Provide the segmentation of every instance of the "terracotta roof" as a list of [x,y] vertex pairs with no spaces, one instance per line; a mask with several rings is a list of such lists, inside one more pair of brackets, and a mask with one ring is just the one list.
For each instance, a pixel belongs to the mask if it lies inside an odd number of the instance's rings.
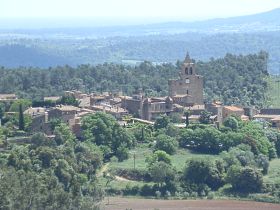
[[49,97],[44,97],[44,101],[57,101],[62,97],[58,96],[53,96]]
[[143,123],[153,125],[154,123],[154,122],[146,120],[145,120],[138,118],[131,118],[131,120],[137,121]]
[[191,115],[190,114],[189,119],[194,119],[198,120],[200,117],[200,115]]
[[258,114],[256,115],[252,118],[259,119],[257,118],[262,119],[275,119],[280,118],[280,115],[270,115]]
[[205,105],[195,105],[191,107],[190,106],[190,110],[204,110],[205,109]]
[[179,109],[180,108],[184,108],[184,106],[177,104],[173,104],[174,107]]
[[102,111],[103,111],[111,113],[127,113],[127,110],[119,107],[110,106],[100,105],[95,105],[91,107],[95,110]]
[[32,107],[28,108],[28,109],[24,111],[24,114],[32,115],[36,115],[45,113],[46,109],[42,107]]
[[241,118],[242,121],[249,121],[249,117],[245,115],[242,115]]
[[0,99],[4,100],[11,99],[15,99],[18,97],[14,94],[0,94]]
[[275,118],[270,121],[276,122],[280,122],[280,117],[276,118]]
[[67,106],[57,106],[56,108],[62,111],[78,111],[79,109],[79,108],[74,106],[70,106],[66,105]]
[[232,111],[243,111],[243,109],[236,106],[224,106],[225,109]]
[[185,94],[178,94],[172,97],[177,98],[182,98],[190,96],[191,95]]

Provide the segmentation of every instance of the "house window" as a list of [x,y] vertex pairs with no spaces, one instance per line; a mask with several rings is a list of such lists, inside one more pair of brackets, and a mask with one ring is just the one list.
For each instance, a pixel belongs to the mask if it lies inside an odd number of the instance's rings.
[[186,93],[189,94],[189,90],[187,90]]

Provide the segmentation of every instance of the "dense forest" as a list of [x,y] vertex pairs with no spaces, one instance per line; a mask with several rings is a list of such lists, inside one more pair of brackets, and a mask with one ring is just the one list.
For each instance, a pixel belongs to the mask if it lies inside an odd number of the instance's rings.
[[[104,196],[103,190],[97,182],[96,177],[96,170],[101,167],[103,159],[101,150],[92,144],[78,142],[69,128],[65,125],[61,124],[56,126],[54,131],[56,137],[51,139],[47,138],[44,134],[40,133],[35,134],[31,137],[30,144],[21,145],[9,144],[11,148],[8,153],[0,152],[1,175],[0,180],[0,209],[6,210],[17,209],[97,209],[96,205]],[[0,126],[0,141],[3,134]]]
[[183,59],[187,49],[193,58],[204,61],[209,61],[211,57],[218,58],[222,58],[226,53],[237,54],[248,54],[257,52],[263,50],[267,51],[270,55],[268,62],[268,72],[276,74],[279,70],[279,62],[278,58],[280,55],[280,35],[277,30],[276,32],[233,33],[220,33],[216,34],[192,33],[165,35],[156,35],[120,37],[114,37],[90,39],[81,37],[75,39],[66,37],[65,38],[43,39],[24,38],[20,39],[0,39],[0,66],[11,67],[28,66],[45,68],[52,67],[59,65],[66,65],[75,66],[88,63],[94,65],[106,62],[123,63],[134,63],[138,61],[165,62],[175,63],[177,59]]
[[[117,91],[122,91],[126,94],[131,95],[139,88],[143,89],[147,96],[166,96],[168,93],[168,79],[177,78],[181,62],[178,61],[176,65],[170,63],[155,65],[149,62],[144,62],[139,65],[134,66],[106,63],[99,65],[81,65],[77,67],[64,66],[46,69],[32,68],[17,68],[15,69],[1,68],[0,89],[0,93],[16,93],[21,97],[37,100],[41,100],[45,96],[61,95],[63,91],[75,89],[88,93],[92,92]],[[197,72],[204,76],[204,84],[205,100],[210,101],[216,99],[220,100],[227,104],[255,105],[260,107],[265,105],[267,87],[267,83],[265,79],[268,75],[267,68],[268,54],[262,51],[257,54],[243,55],[236,56],[228,53],[224,58],[216,59],[211,59],[209,62],[197,61]]]

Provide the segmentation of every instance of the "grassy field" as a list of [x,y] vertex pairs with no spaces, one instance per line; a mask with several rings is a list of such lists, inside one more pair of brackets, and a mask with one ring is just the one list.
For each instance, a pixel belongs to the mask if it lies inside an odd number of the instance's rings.
[[272,106],[275,107],[279,108],[280,106],[280,82],[276,82],[279,81],[280,81],[280,77],[278,76],[271,76],[271,77],[267,79],[269,85],[268,92],[269,99],[267,103],[267,104]]
[[264,177],[264,181],[267,183],[276,183],[280,184],[280,159],[278,158],[279,159],[275,159],[270,162],[269,170],[267,175]]
[[[147,147],[147,145],[141,145],[136,148],[130,152],[130,156],[129,159],[122,162],[116,162],[110,163],[110,168],[118,168],[129,169],[134,167],[134,160],[133,155],[135,152],[135,168],[140,169],[145,169],[147,165],[145,161],[147,156],[151,155],[152,153],[152,149]],[[188,159],[195,158],[200,158],[215,159],[219,157],[218,155],[197,154],[190,151],[189,150],[179,149],[176,154],[171,156],[172,164],[177,170],[183,170],[185,166],[185,164]]]
[[[146,169],[147,165],[145,161],[147,156],[151,155],[153,151],[149,148],[147,144],[143,144],[145,145],[138,145],[134,150],[130,151],[130,155],[128,159],[122,162],[110,162],[107,167],[111,169],[115,168],[128,169],[133,169],[134,167],[134,161],[133,154],[135,154],[135,168],[138,169]],[[211,155],[192,153],[191,151],[187,150],[179,149],[176,153],[176,154],[171,156],[172,165],[179,171],[183,171],[184,168],[187,160],[193,158],[199,158],[216,159],[220,156],[215,155]],[[147,184],[151,185],[155,184],[151,182],[148,183],[136,181],[125,180],[115,179],[115,180],[111,182],[109,187],[119,190],[124,189],[128,183],[131,187],[132,186],[136,185],[141,187],[142,185]],[[105,184],[107,180],[102,180],[103,184]]]

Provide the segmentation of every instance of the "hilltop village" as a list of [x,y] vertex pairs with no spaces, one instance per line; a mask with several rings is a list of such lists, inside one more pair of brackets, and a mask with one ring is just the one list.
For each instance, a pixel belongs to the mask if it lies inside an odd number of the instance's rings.
[[[208,88],[206,74],[202,77],[198,72],[200,62],[196,62],[187,54],[183,62],[173,70],[178,72],[177,78],[164,79],[166,92],[157,95],[165,97],[149,97],[144,85],[142,89],[137,89],[138,85],[133,89],[133,95],[115,91],[107,92],[79,91],[82,89],[58,88],[57,94],[49,93],[47,97],[37,99],[24,96],[24,92],[19,92],[20,97],[15,94],[0,94],[0,166],[5,169],[1,171],[1,188],[8,192],[3,194],[6,200],[15,193],[14,198],[24,194],[22,184],[33,183],[30,187],[30,192],[51,192],[44,197],[38,197],[36,209],[44,209],[39,206],[44,203],[43,199],[53,198],[54,190],[59,201],[61,192],[67,193],[68,199],[66,206],[75,205],[66,209],[76,209],[77,198],[81,198],[81,206],[84,198],[94,203],[103,199],[105,195],[111,197],[117,195],[172,199],[184,199],[237,197],[246,194],[245,198],[279,203],[279,182],[277,178],[279,174],[280,138],[280,109],[258,109],[252,106],[245,107],[224,100],[225,104],[218,100],[213,100],[205,93]],[[93,68],[89,75],[99,78]],[[10,191],[10,183],[15,183],[15,191]],[[16,80],[26,84],[29,79]],[[43,184],[37,184],[36,179],[43,180]],[[47,79],[41,74],[42,83]],[[59,83],[64,83],[65,79],[58,79]],[[55,79],[61,70],[51,78]],[[26,202],[26,210],[31,203]],[[32,86],[38,88],[41,92],[40,86]],[[20,206],[25,201],[20,200]],[[53,190],[54,182],[57,186]]]
[[[31,125],[31,133],[42,132],[49,136],[52,136],[51,120],[58,119],[67,124],[78,138],[81,137],[81,117],[98,112],[104,112],[112,115],[117,119],[120,124],[124,126],[129,123],[138,122],[153,125],[155,120],[162,115],[171,115],[175,113],[182,119],[174,125],[178,127],[185,127],[185,121],[187,116],[189,122],[194,123],[198,123],[202,114],[209,113],[211,123],[218,127],[223,123],[226,118],[232,115],[239,117],[242,121],[255,120],[271,122],[272,127],[280,128],[280,109],[264,109],[258,110],[253,107],[243,107],[232,105],[224,105],[218,101],[214,101],[211,103],[205,103],[203,97],[203,77],[196,73],[196,65],[187,53],[186,57],[181,67],[178,79],[169,79],[168,84],[169,88],[167,97],[146,97],[140,88],[134,95],[130,96],[123,95],[121,92],[113,93],[104,92],[101,94],[94,93],[86,94],[76,90],[69,91],[65,91],[62,97],[69,98],[78,102],[74,105],[63,105],[58,103],[62,96],[53,96],[44,98],[45,103],[53,106],[30,107],[23,113],[30,116],[32,120]],[[0,94],[0,102],[10,103],[19,100],[15,94]],[[6,115],[12,115],[13,113],[7,111]]]

